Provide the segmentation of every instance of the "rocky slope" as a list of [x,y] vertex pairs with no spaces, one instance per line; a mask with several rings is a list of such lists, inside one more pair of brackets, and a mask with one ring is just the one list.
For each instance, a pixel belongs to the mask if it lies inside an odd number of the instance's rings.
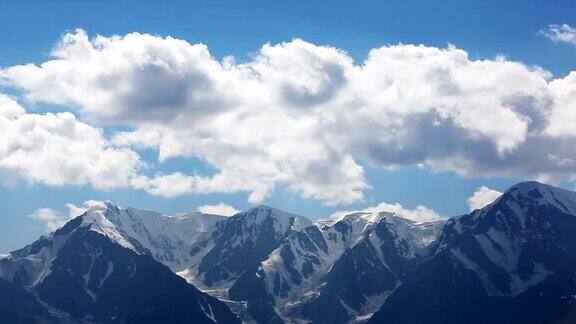
[[[207,323],[222,322],[240,322],[222,302],[200,291],[175,274],[167,267],[153,258],[153,254],[145,246],[146,242],[141,242],[127,235],[125,231],[110,220],[119,215],[113,205],[107,204],[92,209],[71,221],[53,233],[20,250],[15,251],[0,259],[0,278],[5,281],[30,293],[47,311],[51,310],[58,321],[85,322],[155,323],[159,321]],[[50,320],[49,316],[38,316],[43,320]]]
[[487,322],[532,323],[576,319],[576,193],[528,181],[512,187],[492,204],[469,214],[431,223],[416,223],[389,212],[358,212],[314,223],[306,218],[265,206],[259,206],[230,217],[193,213],[170,216],[128,208],[124,209],[107,202],[94,207],[55,232],[0,259],[0,295],[20,302],[0,306],[0,319],[26,318],[31,321],[152,322],[161,320],[228,323],[237,321],[267,323],[358,323],[368,321],[375,323],[422,323]]
[[453,323],[457,322],[478,323],[542,323],[565,319],[573,314],[576,306],[576,193],[533,182],[525,182],[512,187],[495,202],[484,208],[448,221],[434,246],[433,257],[421,265],[387,300],[382,307],[372,318],[372,323]]

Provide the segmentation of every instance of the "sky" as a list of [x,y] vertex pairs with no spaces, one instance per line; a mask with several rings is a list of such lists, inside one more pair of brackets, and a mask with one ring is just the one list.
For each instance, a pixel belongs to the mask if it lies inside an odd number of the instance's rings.
[[317,219],[343,210],[390,209],[418,221],[455,216],[486,205],[515,182],[534,179],[573,189],[576,153],[576,72],[576,19],[576,4],[572,1],[316,1],[170,1],[18,1],[0,1],[0,127],[0,252],[18,249],[98,201],[109,200],[118,205],[172,214],[197,210],[230,214],[261,203]]

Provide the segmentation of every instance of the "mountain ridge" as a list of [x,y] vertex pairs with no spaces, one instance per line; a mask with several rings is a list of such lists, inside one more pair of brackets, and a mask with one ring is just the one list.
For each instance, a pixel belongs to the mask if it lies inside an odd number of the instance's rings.
[[385,320],[392,323],[414,322],[445,323],[459,322],[482,323],[491,322],[526,323],[548,322],[566,316],[575,305],[572,297],[576,291],[576,240],[573,235],[576,231],[576,215],[571,207],[575,201],[576,193],[535,182],[526,182],[514,185],[493,203],[472,213],[452,218],[447,222],[433,247],[433,256],[419,267],[406,283],[395,291],[372,318],[370,323],[378,323]]
[[[91,208],[62,227],[27,246],[0,258],[0,278],[14,285],[34,292],[71,318],[85,316],[88,308],[75,309],[57,302],[65,296],[51,297],[56,288],[44,288],[56,275],[81,283],[71,293],[87,305],[96,302],[102,287],[116,270],[106,261],[118,253],[128,253],[128,259],[148,259],[143,273],[158,271],[169,277],[176,274],[188,282],[189,290],[170,278],[162,285],[172,285],[186,297],[206,301],[196,305],[220,305],[200,307],[196,316],[210,313],[210,307],[220,309],[221,318],[231,318],[226,309],[230,309],[246,323],[290,323],[295,322],[334,323],[389,322],[394,323],[413,322],[448,323],[456,321],[478,322],[505,319],[511,322],[530,322],[555,318],[570,311],[571,299],[561,299],[576,294],[576,255],[576,244],[570,233],[576,232],[576,193],[535,182],[522,182],[511,187],[492,203],[470,213],[434,222],[415,222],[386,211],[355,212],[313,222],[305,217],[262,205],[229,217],[193,212],[171,216],[130,208],[121,208],[108,201]],[[163,300],[173,298],[167,295],[138,310],[158,317],[167,306]],[[524,317],[514,313],[515,307],[537,307],[539,302],[544,308],[540,317],[529,312]],[[66,244],[70,235],[77,235],[80,228],[87,233],[72,251]],[[472,311],[460,312],[476,302],[483,311],[490,310],[496,315],[477,314]],[[106,308],[99,306],[100,312],[85,320],[108,318]],[[412,300],[417,300],[419,311],[408,308]],[[98,264],[95,280],[89,270]],[[224,303],[216,304],[216,299],[206,299],[201,291]],[[70,271],[85,273],[81,276],[66,274]],[[431,304],[425,297],[439,301]],[[73,259],[86,260],[79,264]]]
[[171,271],[168,267],[154,259],[148,251],[133,240],[127,238],[101,213],[102,209],[95,208],[73,219],[52,233],[19,250],[15,251],[0,259],[0,277],[14,287],[21,287],[33,294],[41,303],[59,311],[60,315],[54,322],[129,322],[139,323],[156,322],[163,316],[172,322],[191,321],[202,323],[209,323],[218,321],[239,322],[223,303],[201,292]]

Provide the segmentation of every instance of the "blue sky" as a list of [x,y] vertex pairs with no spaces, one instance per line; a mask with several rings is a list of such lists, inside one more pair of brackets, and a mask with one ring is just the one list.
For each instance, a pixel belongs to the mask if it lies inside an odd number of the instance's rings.
[[[428,1],[334,1],[330,3],[318,1],[294,1],[282,3],[270,1],[175,1],[170,3],[155,1],[53,1],[0,1],[0,57],[0,69],[30,63],[40,64],[51,59],[51,51],[65,33],[81,28],[91,37],[121,35],[136,32],[206,44],[216,61],[231,55],[239,62],[251,62],[265,43],[277,44],[297,38],[319,46],[331,46],[345,51],[356,65],[362,64],[371,49],[396,44],[423,44],[429,47],[446,48],[450,43],[467,52],[470,60],[493,60],[501,54],[509,61],[539,66],[551,72],[550,79],[563,78],[576,68],[576,46],[565,42],[554,42],[538,32],[554,24],[576,25],[576,3],[572,1]],[[290,183],[279,181],[262,203],[315,218],[326,216],[338,210],[363,208],[380,202],[399,203],[410,209],[422,204],[447,217],[468,212],[467,199],[482,185],[503,192],[509,185],[535,175],[521,172],[501,172],[496,176],[486,171],[458,175],[453,168],[446,171],[429,167],[419,167],[417,163],[408,163],[390,168],[368,162],[369,158],[355,157],[356,163],[364,168],[364,176],[370,188],[364,190],[364,198],[349,204],[326,205],[324,201],[289,190]],[[143,190],[125,187],[102,190],[90,185],[58,185],[18,180],[0,185],[0,251],[15,249],[31,241],[45,231],[44,223],[26,216],[41,208],[51,208],[65,213],[65,203],[80,205],[88,199],[110,200],[120,205],[171,213],[194,210],[200,205],[223,202],[239,209],[249,209],[248,192],[189,193],[169,198],[150,194]],[[135,148],[142,160],[154,166],[147,174],[155,172],[213,175],[218,171],[203,157],[178,156],[159,162],[156,150]],[[49,111],[73,111],[77,118],[84,120],[83,110],[42,100],[35,102],[25,99],[25,93],[40,90],[8,85],[0,91],[15,98],[29,113],[43,114]],[[107,133],[136,128],[133,124],[127,127],[94,122]],[[569,188],[574,187],[572,182],[556,177],[553,181]],[[8,172],[0,172],[0,177],[9,178]]]

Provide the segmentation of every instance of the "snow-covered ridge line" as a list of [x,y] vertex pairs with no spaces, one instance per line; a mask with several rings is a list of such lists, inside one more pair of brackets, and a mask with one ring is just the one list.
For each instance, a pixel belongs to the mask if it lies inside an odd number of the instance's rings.
[[526,182],[523,182],[516,185],[507,190],[504,195],[508,194],[520,201],[531,201],[543,205],[553,206],[569,214],[576,214],[576,192],[563,189],[540,183],[533,181]]
[[[313,314],[360,320],[366,319],[381,306],[396,289],[402,289],[406,279],[415,268],[431,259],[447,255],[447,268],[472,270],[490,296],[514,297],[543,282],[556,273],[554,266],[541,257],[521,263],[526,250],[525,242],[536,240],[544,233],[551,232],[547,237],[556,237],[550,224],[568,219],[565,214],[576,215],[576,193],[528,181],[512,187],[492,204],[468,214],[444,221],[418,223],[387,211],[355,212],[331,219],[314,222],[305,217],[266,206],[258,206],[230,217],[198,213],[181,213],[173,216],[130,208],[123,208],[107,202],[94,206],[55,232],[44,237],[22,250],[0,257],[0,276],[33,286],[50,274],[51,262],[70,233],[76,232],[103,235],[116,244],[140,254],[148,254],[197,287],[225,302],[246,321],[273,322],[274,316],[289,321],[315,321]],[[97,277],[92,276],[94,260],[90,251],[85,254],[89,267],[80,273],[86,286],[92,277],[97,279],[92,291],[101,287],[110,275],[120,269],[116,264],[102,263]],[[21,267],[30,274],[26,279],[15,276]],[[203,308],[209,318],[212,310]],[[254,309],[247,311],[248,305],[255,305]]]

